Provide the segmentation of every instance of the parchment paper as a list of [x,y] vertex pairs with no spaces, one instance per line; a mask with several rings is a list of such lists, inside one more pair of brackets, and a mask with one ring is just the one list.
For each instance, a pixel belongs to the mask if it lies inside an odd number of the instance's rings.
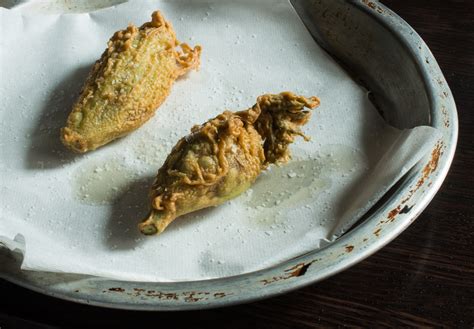
[[[135,1],[86,14],[44,15],[25,15],[13,10],[0,9],[1,30],[0,131],[1,154],[0,165],[1,174],[0,241],[9,248],[20,248],[24,254],[23,269],[87,274],[128,280],[171,281],[205,279],[239,274],[264,268],[320,247],[338,237],[353,224],[408,170],[432,147],[438,136],[434,128],[424,127],[401,131],[388,126],[369,102],[366,94],[313,40],[287,1]],[[138,233],[137,224],[148,212],[147,192],[156,172],[178,139],[188,133],[192,125],[204,122],[226,109],[239,110],[252,106],[259,94],[276,93],[286,90],[321,98],[321,104],[303,131],[313,139],[309,142],[299,140],[292,146],[293,160],[285,166],[271,168],[261,175],[251,190],[226,204],[179,218],[159,237],[143,237]],[[150,122],[131,135],[89,154],[73,155],[59,143],[59,132],[92,64],[101,54],[109,37],[130,22],[141,26],[157,8],[173,23],[179,40],[203,47],[201,69],[177,81],[169,97]]]

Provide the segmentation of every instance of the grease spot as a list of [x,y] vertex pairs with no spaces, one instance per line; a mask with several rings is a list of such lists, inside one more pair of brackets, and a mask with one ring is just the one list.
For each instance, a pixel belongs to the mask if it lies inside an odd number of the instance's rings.
[[101,162],[89,163],[77,170],[74,175],[74,190],[75,198],[81,202],[87,204],[96,205],[113,204],[117,197],[122,194],[125,188],[138,177],[137,173],[126,167],[116,160],[110,159]]
[[357,150],[338,144],[332,144],[322,148],[317,156],[307,159],[295,159],[282,166],[274,166],[261,174],[246,196],[245,203],[250,210],[256,210],[256,214],[251,216],[252,222],[260,225],[269,226],[280,223],[286,218],[285,214],[290,208],[301,207],[312,208],[315,200],[321,192],[329,190],[333,184],[333,180],[336,175],[345,177],[352,173],[361,169],[357,164],[364,163],[362,156]]

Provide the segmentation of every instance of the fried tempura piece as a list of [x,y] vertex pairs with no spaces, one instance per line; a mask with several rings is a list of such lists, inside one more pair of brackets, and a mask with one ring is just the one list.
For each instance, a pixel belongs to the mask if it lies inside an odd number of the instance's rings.
[[170,22],[166,21],[159,11],[155,11],[152,15],[152,21],[144,24],[139,28],[130,24],[125,30],[116,32],[108,43],[108,47],[93,67],[77,101],[74,106],[67,120],[66,126],[61,129],[61,139],[64,145],[76,152],[83,153],[97,148],[138,128],[150,118],[168,95],[174,81],[189,70],[198,68],[201,49],[199,45],[192,49],[186,44],[181,44],[181,52],[175,48],[180,44],[176,39],[175,33]]
[[299,134],[307,140],[299,128],[310,119],[311,112],[305,108],[311,109],[319,105],[319,99],[315,97],[307,98],[288,92],[274,95],[271,94],[260,96],[252,108],[239,112],[226,111],[202,125],[193,127],[190,134],[178,141],[158,173],[150,193],[152,210],[149,215],[139,226],[142,233],[149,235],[160,233],[177,217],[206,207],[215,206],[235,197],[248,189],[258,176],[271,163],[286,163],[290,158],[289,146]]

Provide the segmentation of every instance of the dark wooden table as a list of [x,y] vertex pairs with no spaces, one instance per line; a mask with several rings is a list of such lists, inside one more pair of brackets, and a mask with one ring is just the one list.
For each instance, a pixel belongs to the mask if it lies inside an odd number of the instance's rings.
[[166,328],[181,327],[198,328],[218,325],[223,328],[286,328],[350,326],[374,327],[387,326],[393,327],[434,326],[474,328],[474,90],[474,0],[385,0],[386,4],[411,24],[428,44],[438,61],[454,94],[458,109],[460,125],[459,142],[456,155],[449,174],[439,193],[413,225],[394,241],[373,256],[344,272],[324,281],[285,295],[250,304],[207,311],[176,313],[151,313],[111,310],[70,303],[41,295],[0,280],[0,328],[36,327],[41,328],[51,326],[86,328],[94,325],[98,327],[133,327],[144,326]]

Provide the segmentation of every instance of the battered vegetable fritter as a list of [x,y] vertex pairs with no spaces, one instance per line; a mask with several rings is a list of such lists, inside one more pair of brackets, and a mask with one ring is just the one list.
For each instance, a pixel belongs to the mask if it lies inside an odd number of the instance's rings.
[[93,67],[84,87],[67,120],[66,127],[61,129],[61,139],[64,145],[76,152],[83,153],[97,148],[138,128],[150,118],[168,95],[174,81],[189,70],[198,68],[201,49],[199,45],[192,49],[186,44],[181,44],[181,52],[176,49],[179,44],[171,24],[166,20],[158,10],[152,14],[152,21],[144,24],[139,28],[130,24],[127,29],[115,33],[108,43],[108,47]]
[[177,217],[206,207],[215,206],[235,197],[248,189],[260,173],[270,164],[287,162],[290,158],[289,146],[298,135],[307,140],[299,128],[310,119],[311,112],[305,108],[311,109],[319,105],[319,99],[315,97],[307,98],[288,92],[274,95],[271,94],[260,96],[253,107],[245,111],[235,112],[226,111],[202,125],[193,127],[190,134],[178,141],[158,173],[150,193],[152,209],[148,217],[139,226],[142,233],[149,235],[160,233]]

